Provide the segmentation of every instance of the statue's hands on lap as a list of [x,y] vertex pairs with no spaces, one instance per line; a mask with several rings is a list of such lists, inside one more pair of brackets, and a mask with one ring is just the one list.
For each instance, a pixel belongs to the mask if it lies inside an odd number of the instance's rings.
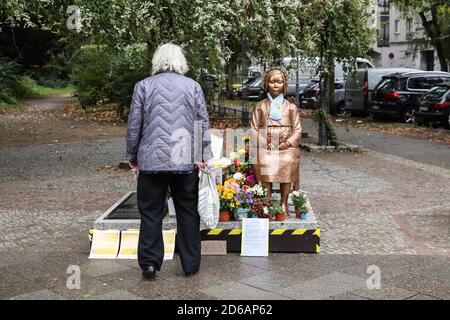
[[280,150],[285,150],[289,148],[290,147],[290,143],[288,142],[284,142],[280,144],[279,149]]

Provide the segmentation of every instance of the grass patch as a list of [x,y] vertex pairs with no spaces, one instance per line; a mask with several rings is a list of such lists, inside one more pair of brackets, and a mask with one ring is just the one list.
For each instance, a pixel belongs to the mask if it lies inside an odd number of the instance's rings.
[[61,88],[56,88],[46,87],[38,85],[35,85],[33,88],[34,94],[38,96],[55,95],[69,94],[73,94],[75,91],[75,87],[71,86],[69,86]]

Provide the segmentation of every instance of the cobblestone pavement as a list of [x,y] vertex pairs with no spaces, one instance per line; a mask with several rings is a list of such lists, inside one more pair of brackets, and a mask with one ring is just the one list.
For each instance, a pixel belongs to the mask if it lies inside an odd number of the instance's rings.
[[[89,247],[88,232],[94,220],[128,191],[135,189],[132,173],[109,168],[124,159],[124,138],[75,143],[57,144],[0,149],[1,164],[0,173],[0,298],[30,299],[39,298],[161,299],[192,299],[243,298],[266,299],[340,298],[344,299],[415,298],[450,299],[449,266],[450,230],[450,199],[447,192],[450,179],[450,170],[374,151],[362,154],[311,154],[304,152],[301,160],[302,189],[307,190],[321,226],[321,255],[295,254],[273,254],[268,258],[243,258],[236,254],[219,257],[203,257],[201,274],[191,279],[182,279],[179,260],[166,262],[157,282],[158,290],[142,281],[136,261],[118,261],[88,260]],[[366,290],[367,267],[372,264],[380,266],[385,286],[376,292]],[[82,273],[82,286],[80,290],[70,290],[66,288],[67,267],[71,265],[80,265]]]

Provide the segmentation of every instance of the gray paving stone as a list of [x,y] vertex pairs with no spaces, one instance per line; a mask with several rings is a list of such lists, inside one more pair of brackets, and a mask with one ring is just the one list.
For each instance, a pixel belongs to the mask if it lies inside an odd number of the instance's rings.
[[431,296],[422,294],[418,294],[416,295],[408,298],[405,300],[442,300],[436,297]]
[[268,271],[276,270],[281,271],[289,267],[292,267],[303,263],[303,259],[308,259],[308,256],[311,257],[315,256],[310,254],[292,253],[270,253],[268,257],[239,257],[239,262],[261,269]]
[[276,292],[297,300],[318,299],[322,299],[353,291],[359,288],[365,287],[366,285],[365,279],[341,273],[334,273],[298,283],[278,291]]
[[417,275],[409,273],[386,279],[387,284],[408,290],[435,297],[443,299],[450,299],[450,287],[444,283],[440,281],[435,279]]
[[210,297],[198,291],[196,287],[190,287],[183,282],[181,275],[178,279],[168,279],[157,274],[155,281],[148,281],[143,278],[141,272],[137,272],[133,271],[123,271],[98,277],[97,280],[112,286],[118,289],[127,291],[132,294],[139,296],[145,299],[170,299],[181,300],[210,299]]
[[12,273],[8,270],[3,267],[0,271],[0,299],[4,299],[34,291],[42,290],[43,288],[35,283],[16,275]]
[[414,292],[400,288],[396,287],[388,286],[381,286],[381,289],[370,289],[366,288],[358,290],[351,292],[353,294],[364,297],[369,299],[378,300],[401,300],[406,299],[415,295],[417,295],[417,292]]
[[66,297],[70,299],[88,299],[94,296],[106,294],[117,289],[110,284],[104,283],[86,275],[82,275],[80,283],[80,289],[69,289],[66,282],[61,281],[51,290]]
[[[79,267],[81,267],[81,272],[91,277],[95,277],[107,274],[114,273],[121,271],[128,270],[132,271],[132,268],[123,264],[119,263],[118,260],[91,259]],[[134,262],[137,264],[137,261]]]
[[277,291],[293,285],[299,281],[294,278],[286,275],[281,274],[276,271],[272,271],[270,272],[265,272],[258,275],[240,280],[242,283],[268,291]]
[[422,276],[432,278],[443,282],[447,285],[450,286],[450,260],[449,263],[443,264],[436,264],[412,271],[412,273]]
[[215,297],[221,300],[288,300],[289,298],[279,295],[275,293],[263,290],[241,283],[235,281],[231,281],[223,284],[204,289],[201,289],[201,292],[207,295]]
[[12,297],[10,300],[63,300],[67,299],[63,296],[47,289],[42,290],[30,292],[22,295]]
[[26,262],[30,264],[41,259],[50,253],[48,251],[14,250],[10,250],[8,251],[0,251],[0,268],[10,265],[18,264]]
[[23,279],[26,279],[40,286],[48,289],[52,289],[66,282],[67,278],[72,274],[67,273],[68,267],[74,265],[80,265],[87,257],[83,254],[71,252],[55,252],[48,255],[32,264],[28,263],[23,263],[15,265],[10,265],[5,269]]

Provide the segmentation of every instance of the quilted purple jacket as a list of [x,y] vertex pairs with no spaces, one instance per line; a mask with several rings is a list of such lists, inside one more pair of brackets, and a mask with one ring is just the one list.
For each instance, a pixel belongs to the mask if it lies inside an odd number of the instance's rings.
[[131,104],[127,127],[126,148],[126,160],[137,160],[139,171],[189,171],[194,169],[194,163],[213,158],[210,146],[209,123],[208,114],[203,92],[200,85],[196,81],[174,72],[160,72],[139,82],[135,86]]

